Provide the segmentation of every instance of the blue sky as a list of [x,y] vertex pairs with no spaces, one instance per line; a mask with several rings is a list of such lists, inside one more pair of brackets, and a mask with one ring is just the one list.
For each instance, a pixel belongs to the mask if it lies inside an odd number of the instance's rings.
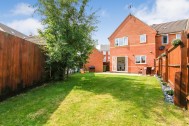
[[[163,22],[172,21],[181,19],[185,19],[189,18],[189,0],[91,0],[88,7],[92,7],[95,10],[99,10],[97,14],[99,22],[98,25],[98,32],[94,33],[93,38],[97,39],[100,44],[108,44],[109,42],[107,38],[111,35],[114,31],[126,17],[130,12],[140,19],[148,24],[162,23]],[[34,9],[29,7],[37,2],[37,0],[6,0],[1,1],[0,8],[0,22],[5,24],[27,35],[31,34],[36,35],[38,30],[36,29],[44,27],[40,23],[39,17],[32,16]],[[127,9],[129,4],[132,4],[133,6],[131,10]]]

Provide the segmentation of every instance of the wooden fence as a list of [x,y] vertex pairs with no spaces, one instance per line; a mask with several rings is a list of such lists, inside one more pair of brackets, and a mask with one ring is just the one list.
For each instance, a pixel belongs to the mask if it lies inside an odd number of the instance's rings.
[[44,58],[40,48],[35,44],[14,36],[0,31],[0,97],[5,96],[13,92],[15,92],[34,85],[40,82],[41,79],[43,74],[44,68],[43,70],[44,62]]
[[182,40],[183,44],[176,47],[173,47],[173,46],[165,51],[165,55],[161,56],[154,61],[156,70],[156,74],[162,77],[165,82],[167,82],[174,91],[174,103],[179,106],[182,107],[187,107],[187,97],[189,92],[187,91],[189,90],[188,83],[189,74],[188,65],[188,60],[189,56],[188,53],[189,45],[187,35],[187,33],[183,32],[182,35]]

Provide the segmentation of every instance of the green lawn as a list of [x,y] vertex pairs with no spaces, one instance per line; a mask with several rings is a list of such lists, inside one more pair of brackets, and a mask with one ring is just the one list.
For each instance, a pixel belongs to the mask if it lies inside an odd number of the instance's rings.
[[28,92],[11,98],[5,101],[0,103],[0,126],[34,126],[38,125],[59,126],[126,126],[137,126],[148,125],[150,126],[157,125],[180,126],[189,125],[189,113],[172,105],[165,103],[163,99],[163,94],[156,78],[152,77],[135,76],[117,75],[89,74],[74,74],[65,82],[60,82],[52,83],[33,89]]

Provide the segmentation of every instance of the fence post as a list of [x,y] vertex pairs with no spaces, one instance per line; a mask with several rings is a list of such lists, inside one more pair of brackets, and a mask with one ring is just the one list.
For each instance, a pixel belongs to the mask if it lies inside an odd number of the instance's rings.
[[160,77],[161,75],[161,71],[160,62],[160,58],[158,58],[158,73]]
[[168,58],[169,60],[168,53],[168,49],[166,49],[165,54],[166,54],[165,65],[165,82],[168,82]]
[[154,74],[157,74],[156,71],[157,70],[156,65],[156,59],[154,59]]
[[163,79],[162,67],[163,63],[162,65],[162,57],[159,58],[160,67],[159,65],[160,69],[160,75]]

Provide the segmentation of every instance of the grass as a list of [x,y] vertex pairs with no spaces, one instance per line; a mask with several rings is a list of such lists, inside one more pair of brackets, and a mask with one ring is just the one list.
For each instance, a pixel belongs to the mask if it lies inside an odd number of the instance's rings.
[[153,77],[134,76],[116,75],[90,74],[74,74],[65,82],[58,82],[50,83],[34,89],[26,93],[18,95],[0,103],[0,126],[39,126],[43,125],[50,126],[127,126],[131,125],[136,126],[168,125],[175,126],[182,126],[189,125],[189,113],[170,104],[164,102],[163,95],[157,80]]

